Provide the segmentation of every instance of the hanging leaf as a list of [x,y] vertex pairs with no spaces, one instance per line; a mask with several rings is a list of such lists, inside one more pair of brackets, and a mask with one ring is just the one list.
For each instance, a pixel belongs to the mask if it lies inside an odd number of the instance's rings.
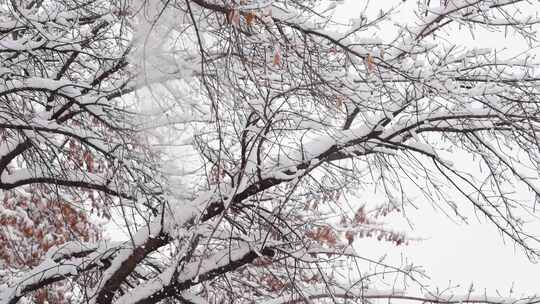
[[226,19],[228,24],[231,24],[232,22],[232,17],[234,13],[234,10],[230,10],[226,12]]
[[366,224],[368,223],[367,218],[367,216],[364,209],[364,206],[362,206],[355,212],[354,222],[358,224]]
[[233,17],[232,15],[232,20],[231,24],[234,25],[232,26],[238,28],[240,24],[240,14],[238,10],[234,10]]
[[339,109],[341,109],[343,105],[343,97],[341,96],[337,96],[336,99],[336,107]]
[[345,233],[345,237],[347,240],[349,245],[351,245],[353,243],[355,235],[354,232],[349,230]]
[[89,172],[93,172],[94,164],[94,160],[92,155],[90,151],[86,150],[83,155],[83,158],[87,168],[88,173]]
[[252,12],[250,12],[246,14],[245,17],[246,22],[248,25],[252,25],[254,21],[255,17],[255,14]]
[[273,63],[276,67],[277,66],[281,65],[282,60],[281,56],[281,52],[279,46],[277,46],[274,51],[273,59]]
[[375,67],[372,55],[369,52],[366,58],[366,63],[368,71],[371,72],[373,71]]
[[234,27],[238,27],[240,23],[240,14],[238,10],[236,9],[232,9],[227,12],[227,22],[233,26]]

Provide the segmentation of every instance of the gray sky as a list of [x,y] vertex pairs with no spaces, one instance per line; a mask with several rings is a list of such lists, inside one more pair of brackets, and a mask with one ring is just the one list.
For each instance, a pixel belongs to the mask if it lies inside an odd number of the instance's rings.
[[[369,254],[373,253],[374,257],[388,253],[389,261],[398,262],[402,256],[407,257],[417,265],[423,266],[432,280],[434,287],[444,288],[449,286],[462,285],[466,290],[473,281],[477,292],[482,293],[485,287],[489,295],[498,290],[506,297],[514,282],[514,290],[518,295],[522,293],[529,295],[539,293],[538,277],[540,273],[540,264],[532,264],[520,249],[515,247],[506,239],[506,243],[494,227],[486,223],[480,223],[475,219],[468,224],[455,224],[440,212],[436,212],[428,206],[417,211],[408,209],[408,216],[415,225],[414,234],[426,239],[418,242],[412,242],[407,246],[396,247],[391,244],[383,244],[375,240],[360,241],[360,246],[369,248]],[[396,226],[406,227],[402,219],[396,218],[387,220]]]
[[[407,216],[414,225],[414,229],[410,228],[400,214],[384,219],[393,228],[410,231],[414,235],[425,239],[424,240],[397,247],[392,244],[380,242],[375,239],[363,239],[357,243],[357,249],[363,255],[378,258],[383,255],[388,255],[388,262],[398,263],[403,257],[412,260],[417,265],[423,266],[430,277],[434,287],[444,288],[460,284],[465,291],[473,281],[476,292],[482,294],[484,289],[492,296],[498,289],[503,296],[507,296],[512,285],[518,296],[523,293],[529,295],[540,294],[538,279],[540,272],[540,264],[532,264],[519,248],[514,248],[512,242],[503,239],[494,227],[483,221],[479,221],[469,209],[465,208],[466,216],[471,219],[469,224],[451,222],[441,211],[435,211],[430,204],[424,203],[419,210],[407,208]],[[481,33],[482,39],[474,39],[467,32],[459,37],[459,43],[472,47],[495,47],[505,43],[514,47],[508,52],[516,52],[525,47],[524,43],[517,43],[510,38],[501,40],[499,35],[485,32]],[[358,16],[367,1],[361,0],[347,0],[335,13],[337,18],[344,20]],[[412,10],[417,1],[407,1],[400,15],[402,19],[414,22]],[[372,12],[377,12],[378,8],[391,6],[402,2],[401,0],[380,0],[371,2]],[[370,194],[357,197],[363,201],[369,201]],[[120,233],[112,237],[122,239],[126,237]],[[382,31],[381,36],[388,34],[392,37],[392,32],[383,32],[389,28]],[[459,204],[468,205],[462,199]]]
[[[508,296],[512,285],[517,296],[523,293],[528,295],[540,293],[539,279],[540,275],[540,264],[532,264],[520,249],[515,247],[511,241],[503,239],[494,227],[483,220],[479,221],[470,210],[466,214],[471,220],[468,225],[454,223],[440,212],[435,212],[431,206],[424,204],[420,210],[408,209],[407,213],[414,226],[413,234],[426,240],[412,243],[406,247],[380,243],[376,240],[361,240],[358,251],[376,257],[387,254],[389,261],[399,262],[402,257],[406,257],[425,268],[433,283],[433,287],[437,286],[443,288],[460,284],[466,290],[473,281],[476,292],[482,294],[485,288],[488,294],[495,295],[496,289],[504,296]],[[473,38],[468,30],[462,30],[456,38],[457,43],[473,47],[496,48],[508,47],[508,54],[519,52],[526,48],[526,44],[509,37],[505,38],[499,33],[481,32]],[[336,16],[342,20],[358,16],[367,1],[349,0],[336,10]],[[402,22],[415,22],[412,10],[416,5],[416,1],[407,1],[401,10]],[[401,3],[401,0],[370,1],[373,11]],[[393,227],[407,229],[406,221],[398,216],[385,220]],[[383,29],[381,36],[393,34]],[[539,225],[533,231],[540,231]],[[460,204],[467,204],[461,199]]]

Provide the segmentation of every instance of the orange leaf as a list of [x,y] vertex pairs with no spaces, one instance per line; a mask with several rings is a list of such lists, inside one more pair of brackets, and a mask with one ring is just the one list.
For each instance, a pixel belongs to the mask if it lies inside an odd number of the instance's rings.
[[249,13],[245,16],[246,22],[248,25],[252,25],[255,18],[255,14],[252,12]]

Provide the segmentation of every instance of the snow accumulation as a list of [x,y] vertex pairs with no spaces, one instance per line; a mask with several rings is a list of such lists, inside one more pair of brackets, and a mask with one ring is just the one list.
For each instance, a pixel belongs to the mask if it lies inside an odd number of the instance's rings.
[[329,299],[333,298],[344,299],[348,299],[359,298],[369,300],[374,300],[378,299],[385,300],[411,301],[441,303],[453,304],[474,303],[497,304],[521,304],[534,302],[540,300],[540,298],[518,298],[490,297],[483,295],[437,295],[431,294],[419,295],[408,294],[404,291],[395,289],[385,290],[367,289],[356,286],[348,286],[344,283],[343,286],[319,286],[319,288],[311,287],[301,289],[302,295],[293,296],[289,295],[285,295],[269,300],[261,302],[265,304],[281,304],[290,303],[294,301],[303,302],[303,300]]
[[[197,262],[193,262],[181,267],[181,271],[176,280],[179,282],[191,281],[196,282],[198,277],[208,273],[211,271],[227,265],[234,261],[242,258],[251,251],[249,245],[234,249],[226,249],[214,254],[208,258]],[[126,304],[135,303],[143,299],[147,298],[171,284],[174,284],[173,277],[179,270],[179,266],[176,264],[172,264],[156,278],[148,282],[142,286],[127,293],[118,299],[117,304]]]
[[[31,286],[50,279],[66,277],[76,275],[82,270],[106,258],[114,252],[115,243],[110,243],[104,242],[97,244],[75,244],[74,242],[65,244],[60,247],[53,248],[42,263],[28,272],[23,276],[11,279],[11,285],[6,285],[0,286],[0,304],[6,304],[22,295]],[[80,258],[74,257],[77,252],[89,252],[89,254]]]
[[312,136],[312,138],[307,142],[300,145],[301,152],[300,150],[290,156],[285,156],[284,160],[279,164],[283,167],[287,168],[304,163],[314,165],[320,162],[320,156],[334,146],[339,146],[343,147],[349,145],[353,142],[361,139],[373,131],[373,127],[364,126],[362,127],[346,130],[336,129],[326,130],[324,134]]

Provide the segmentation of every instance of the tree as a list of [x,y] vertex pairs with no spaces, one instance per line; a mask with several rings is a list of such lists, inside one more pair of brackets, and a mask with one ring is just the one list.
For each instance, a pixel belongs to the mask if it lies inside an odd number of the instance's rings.
[[[407,1],[371,14],[380,4],[364,7],[361,16],[345,25],[331,14],[340,1],[230,0],[126,1],[73,0],[63,1],[11,0],[1,4],[0,27],[0,124],[2,135],[0,150],[0,187],[3,191],[1,243],[0,303],[48,302],[95,303],[241,303],[264,302],[279,303],[367,301],[378,299],[447,303],[465,302],[508,303],[517,299],[449,295],[422,289],[422,274],[413,265],[393,266],[366,259],[352,246],[369,236],[401,246],[411,240],[382,222],[385,214],[402,211],[417,195],[460,216],[463,205],[470,204],[533,259],[539,255],[539,240],[527,228],[527,220],[534,219],[536,199],[539,194],[539,82],[534,55],[538,17],[524,14],[538,6],[530,0],[477,0],[419,1],[414,8]],[[516,55],[497,49],[476,49],[460,43],[455,34],[458,30],[480,35],[489,32],[512,36],[512,42],[526,43],[528,49]],[[452,163],[450,151],[473,156],[485,170],[480,173]],[[381,203],[358,202],[358,189],[376,189],[382,193]],[[113,222],[127,233],[130,239],[119,243],[104,236]],[[388,277],[406,282],[386,292],[376,289]],[[410,295],[404,288],[412,282],[421,289],[423,296]],[[538,298],[525,298],[520,303],[536,303]],[[514,191],[527,188],[527,198]],[[403,11],[416,14],[405,21]],[[372,272],[367,265],[384,267]]]

